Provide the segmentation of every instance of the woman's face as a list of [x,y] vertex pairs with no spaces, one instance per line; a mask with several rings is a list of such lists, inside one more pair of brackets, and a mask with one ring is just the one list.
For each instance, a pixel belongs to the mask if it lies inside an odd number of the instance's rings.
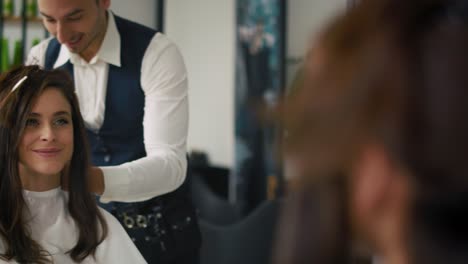
[[23,188],[33,191],[42,191],[54,188],[60,186],[60,176],[61,172],[71,159],[73,151],[73,126],[71,112],[71,106],[61,92],[53,87],[49,87],[38,97],[31,110],[26,122],[26,126],[19,145],[19,171],[23,186]]

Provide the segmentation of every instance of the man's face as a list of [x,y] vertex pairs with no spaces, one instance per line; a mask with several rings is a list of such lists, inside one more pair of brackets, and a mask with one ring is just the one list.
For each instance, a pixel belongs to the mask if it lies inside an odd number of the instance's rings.
[[98,51],[104,37],[107,25],[106,18],[106,11],[110,4],[110,0],[38,0],[38,4],[39,10],[43,18],[44,25],[49,32],[56,37],[59,42],[67,47],[70,52],[78,54],[85,58],[88,57],[92,58]]

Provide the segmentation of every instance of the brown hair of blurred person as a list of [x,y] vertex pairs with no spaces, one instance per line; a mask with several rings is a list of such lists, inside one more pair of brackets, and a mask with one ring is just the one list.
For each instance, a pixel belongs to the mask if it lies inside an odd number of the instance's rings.
[[[305,78],[302,87],[287,99],[282,113],[288,133],[286,155],[300,165],[300,177],[292,183],[296,197],[285,212],[277,250],[277,263],[351,263],[352,247],[358,241],[367,245],[388,264],[468,263],[468,167],[466,162],[468,149],[468,54],[468,4],[464,1],[436,0],[368,0],[364,0],[335,20],[322,32],[305,67]],[[318,209],[312,214],[313,202],[317,202]]]

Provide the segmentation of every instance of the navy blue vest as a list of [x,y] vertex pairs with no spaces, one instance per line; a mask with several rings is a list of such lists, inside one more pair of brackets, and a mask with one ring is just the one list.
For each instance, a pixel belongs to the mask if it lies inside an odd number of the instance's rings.
[[[114,15],[117,28],[119,32],[121,41],[121,67],[109,65],[109,71],[105,107],[104,123],[99,131],[87,130],[92,156],[92,163],[97,166],[117,165],[146,156],[143,139],[144,94],[140,82],[141,65],[144,54],[156,31]],[[52,39],[47,48],[44,67],[51,70],[60,52],[61,45],[56,39]],[[73,77],[73,65],[69,61],[61,67],[69,71]]]

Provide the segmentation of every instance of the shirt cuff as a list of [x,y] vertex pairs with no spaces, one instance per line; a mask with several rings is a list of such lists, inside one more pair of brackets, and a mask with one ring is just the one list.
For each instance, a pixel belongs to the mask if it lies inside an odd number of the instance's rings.
[[100,202],[104,203],[108,203],[112,201],[119,201],[121,197],[126,197],[128,193],[130,184],[130,177],[129,177],[126,169],[119,166],[120,167],[113,166],[108,167],[100,167],[102,170],[104,178],[104,191],[100,198]]

